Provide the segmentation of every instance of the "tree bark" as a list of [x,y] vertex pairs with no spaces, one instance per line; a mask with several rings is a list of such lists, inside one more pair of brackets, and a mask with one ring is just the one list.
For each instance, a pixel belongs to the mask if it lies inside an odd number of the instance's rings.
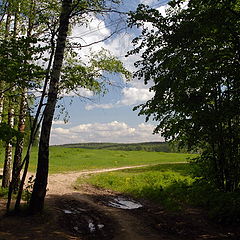
[[3,115],[4,100],[4,96],[3,92],[4,88],[4,82],[2,81],[0,81],[0,123],[2,123]]
[[56,48],[51,76],[47,103],[43,115],[43,119],[40,138],[38,156],[38,163],[36,177],[30,202],[30,211],[33,213],[41,212],[44,207],[44,201],[46,193],[47,183],[48,178],[49,156],[49,145],[50,133],[57,100],[58,90],[59,86],[60,74],[63,62],[67,35],[69,24],[71,10],[72,0],[63,0],[62,4],[62,8],[60,17],[59,30]]
[[15,193],[18,189],[19,184],[20,180],[20,176],[21,175],[17,174],[20,170],[21,169],[22,155],[24,143],[24,138],[25,126],[27,107],[27,94],[26,89],[23,89],[22,96],[21,95],[20,110],[19,115],[18,130],[20,134],[17,138],[14,157],[12,175],[12,188]]
[[[5,153],[5,157],[3,170],[3,174],[2,187],[8,187],[10,182],[11,161],[12,157],[10,154],[11,152],[12,154],[11,147],[11,143],[6,143]],[[6,40],[9,36],[10,27],[11,19],[10,10],[10,5],[9,3],[9,7],[7,10],[7,14],[5,26],[5,38]],[[2,121],[3,115],[2,117],[3,112],[4,96],[3,92],[1,92],[0,97],[1,97],[0,102],[0,122],[2,122]],[[9,101],[8,120],[9,123],[10,105],[10,99]],[[4,84],[3,80],[1,83],[1,87],[3,88]],[[3,90],[2,88],[1,91]]]
[[[10,181],[11,172],[12,156],[12,140],[9,140],[6,144],[5,153],[5,157],[3,173],[2,186],[4,188],[5,188],[9,187]],[[8,111],[8,124],[12,129],[14,125],[14,109],[12,105],[12,101],[10,98],[9,102]]]

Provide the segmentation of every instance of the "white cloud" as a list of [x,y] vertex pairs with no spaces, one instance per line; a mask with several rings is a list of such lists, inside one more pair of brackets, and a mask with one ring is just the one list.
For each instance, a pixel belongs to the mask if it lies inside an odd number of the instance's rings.
[[140,2],[141,4],[150,5],[158,3],[158,1],[154,0],[140,0]]
[[92,110],[97,108],[104,109],[109,109],[124,106],[130,106],[135,105],[146,102],[152,98],[154,94],[153,92],[150,92],[148,88],[139,88],[131,87],[129,88],[124,88],[122,91],[122,99],[115,103],[103,104],[87,104],[85,107],[86,110]]
[[57,129],[53,127],[51,135],[51,144],[77,143],[80,142],[119,142],[126,143],[136,142],[159,141],[163,141],[163,138],[159,135],[154,135],[152,134],[154,127],[152,124],[147,124],[143,123],[138,125],[139,126],[132,127],[127,124],[123,122],[114,121],[107,123],[102,123],[82,124],[67,129],[58,127]]
[[129,87],[131,88],[127,88],[123,89],[122,94],[123,92],[123,99],[119,102],[123,105],[132,105],[148,101],[150,99],[153,97],[153,92],[150,92],[149,89],[140,89],[133,87]]
[[163,5],[165,6],[161,6],[158,8],[157,9],[161,14],[163,17],[166,17],[166,12],[169,7],[169,5]]
[[96,108],[105,109],[110,109],[114,107],[114,104],[110,104],[112,103],[108,104],[87,104],[85,107],[86,110],[92,110]]
[[73,91],[69,92],[63,91],[61,94],[61,96],[68,97],[77,96],[86,97],[88,98],[93,96],[94,94],[93,92],[88,89],[84,88],[78,88]]
[[[71,37],[70,36],[71,41],[79,43],[83,46],[90,44],[94,42],[98,42],[100,40],[104,39],[109,36],[111,35],[111,30],[106,27],[105,22],[101,20],[94,16],[89,16],[89,22],[85,25],[78,24],[73,27]],[[89,53],[89,48],[81,48],[80,52],[80,56],[84,59],[84,55],[88,55]],[[91,48],[94,50],[98,50],[102,47],[104,46],[104,42],[101,42],[96,45],[93,45]]]
[[125,56],[129,50],[130,51],[132,48],[133,50],[132,41],[135,37],[134,35],[127,33],[121,33],[117,35],[111,40],[111,41],[105,44],[105,48],[106,48],[109,50],[122,61],[124,65],[128,70],[132,72],[136,70],[136,69],[134,66],[134,62],[135,62],[139,59],[139,55],[137,54],[126,57]]
[[54,122],[53,120],[53,125],[62,125],[69,124],[69,122],[66,122],[62,120],[55,120]]

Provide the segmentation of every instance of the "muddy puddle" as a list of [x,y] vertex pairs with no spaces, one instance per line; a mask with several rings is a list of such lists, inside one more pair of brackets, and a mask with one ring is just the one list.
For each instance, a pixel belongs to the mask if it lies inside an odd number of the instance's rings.
[[125,209],[129,210],[136,209],[143,207],[143,205],[138,202],[134,201],[134,200],[122,197],[118,196],[120,197],[116,197],[109,201],[107,204],[109,206],[121,209]]
[[69,233],[70,232],[74,236],[81,236],[81,239],[92,239],[97,240],[106,239],[111,239],[113,234],[112,224],[112,220],[110,219],[102,213],[86,204],[86,203],[73,200],[60,200],[57,204],[61,212],[59,222],[64,229]]

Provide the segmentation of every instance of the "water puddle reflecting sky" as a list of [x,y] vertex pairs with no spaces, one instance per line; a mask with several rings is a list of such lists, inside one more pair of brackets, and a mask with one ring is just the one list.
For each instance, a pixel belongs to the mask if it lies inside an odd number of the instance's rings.
[[121,197],[116,197],[118,198],[115,198],[111,201],[108,202],[108,205],[112,207],[123,209],[129,209],[127,210],[135,209],[143,207],[142,204],[139,203],[135,201],[131,200]]

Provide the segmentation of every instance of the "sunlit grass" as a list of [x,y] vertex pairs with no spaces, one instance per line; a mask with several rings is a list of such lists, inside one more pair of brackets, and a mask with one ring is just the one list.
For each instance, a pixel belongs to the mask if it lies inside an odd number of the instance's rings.
[[142,168],[127,169],[123,170],[85,176],[78,179],[76,183],[76,188],[80,187],[83,183],[93,184],[92,185],[106,189],[110,189],[115,191],[133,196],[133,197],[147,199],[159,203],[168,209],[176,211],[180,210],[186,206],[194,206],[206,208],[210,217],[216,221],[230,224],[235,223],[239,224],[240,220],[240,192],[228,193],[219,191],[207,182],[201,181],[197,178],[192,177],[190,164],[185,164],[163,164],[155,166],[151,166]]
[[[182,162],[186,162],[188,157],[192,157],[196,156],[191,154],[177,153],[148,152],[140,151],[126,151],[104,150],[94,150],[90,149],[70,148],[58,147],[50,147],[50,160],[49,165],[50,169],[50,173],[64,172],[71,171],[77,171],[95,169],[112,168],[116,167],[129,166],[151,164]],[[29,171],[34,172],[36,168],[37,158],[37,148],[33,148],[30,164]],[[3,149],[2,148],[0,163],[3,167]]]
[[91,175],[87,177],[83,177],[78,179],[76,185],[80,185],[85,182],[102,188],[109,189],[119,192],[132,195],[138,198],[143,198],[162,203],[166,206],[170,208],[175,210],[180,208],[181,194],[177,198],[173,197],[172,192],[176,195],[176,191],[181,192],[183,187],[189,186],[193,183],[194,179],[189,175],[189,164],[162,164],[160,165],[133,169],[129,169],[107,173],[103,173]]

